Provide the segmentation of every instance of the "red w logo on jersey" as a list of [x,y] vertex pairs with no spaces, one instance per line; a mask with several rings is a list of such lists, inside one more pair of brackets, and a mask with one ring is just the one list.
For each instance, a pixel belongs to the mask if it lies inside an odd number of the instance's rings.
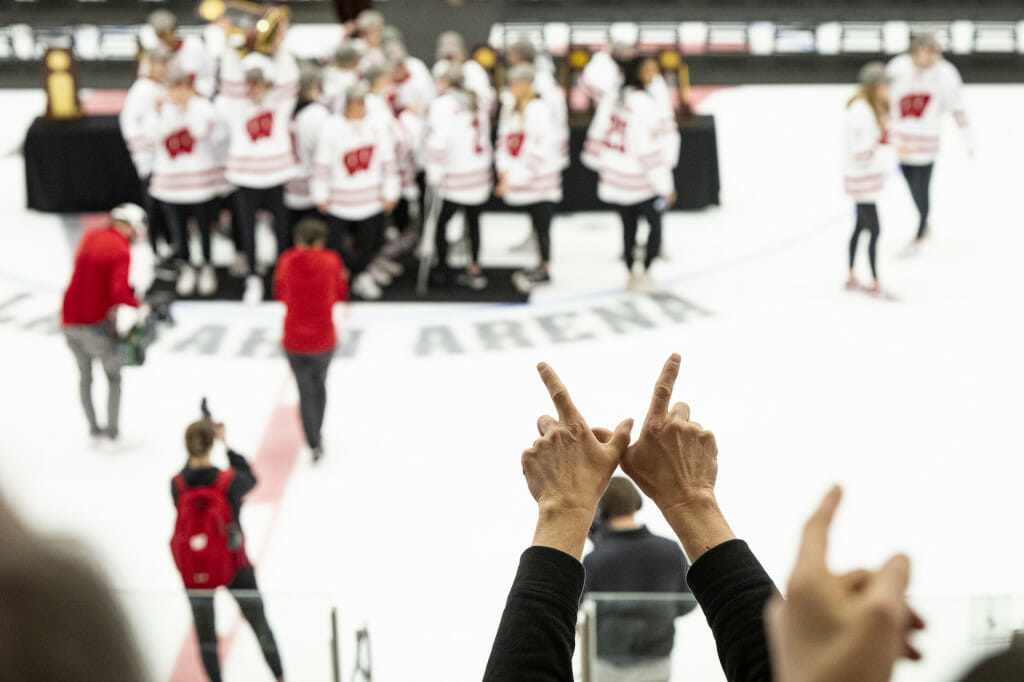
[[932,96],[926,93],[921,94],[912,94],[904,96],[900,101],[900,114],[901,118],[920,118],[930,101]]
[[371,162],[374,151],[374,145],[369,145],[349,152],[344,155],[343,160],[345,166],[349,174],[353,175],[359,172],[368,170]]
[[263,137],[269,138],[273,127],[274,113],[270,111],[265,111],[250,119],[246,124],[246,129],[252,141],[254,142]]
[[180,154],[190,154],[193,150],[195,141],[186,127],[170,134],[165,140],[164,145],[169,155],[173,159]]
[[626,132],[627,122],[615,115],[611,116],[611,126],[605,138],[604,142],[605,146],[611,149],[619,151],[621,153],[625,153]]
[[511,156],[518,157],[522,149],[525,138],[524,133],[520,132],[515,133],[510,133],[507,137],[507,141],[506,145]]

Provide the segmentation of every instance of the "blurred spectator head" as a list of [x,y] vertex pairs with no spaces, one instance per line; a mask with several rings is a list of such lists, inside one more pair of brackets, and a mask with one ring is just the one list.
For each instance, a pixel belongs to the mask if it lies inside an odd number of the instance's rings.
[[439,60],[447,60],[461,62],[465,60],[467,53],[465,43],[462,37],[458,32],[452,31],[446,31],[438,36],[436,51],[436,58]]
[[390,25],[385,25],[381,30],[381,43],[385,47],[391,43],[404,43],[402,32],[396,26]]
[[303,219],[296,225],[294,235],[297,244],[307,247],[322,246],[326,244],[328,233],[328,229],[324,220],[314,217],[308,217]]
[[322,90],[322,75],[321,70],[314,62],[308,61],[302,61],[299,65],[299,85],[300,89],[299,96],[300,100],[308,102],[315,101],[319,96]]
[[216,436],[215,424],[209,419],[201,419],[189,425],[185,432],[185,445],[189,458],[203,458],[211,452]]
[[510,68],[525,63],[532,64],[536,61],[537,52],[536,48],[532,42],[525,38],[521,37],[509,46],[506,51],[506,60]]
[[384,52],[385,58],[389,61],[395,64],[404,63],[408,58],[408,52],[406,46],[400,41],[390,41],[385,43]]
[[248,97],[255,102],[261,101],[270,90],[274,81],[274,64],[267,56],[254,52],[248,55],[243,59],[241,64],[246,83]]
[[915,33],[911,36],[909,52],[916,66],[920,68],[927,68],[935,64],[940,59],[942,53],[937,34],[934,30],[928,30]]
[[437,80],[439,91],[444,92],[450,89],[464,89],[464,73],[461,64],[455,62],[445,61],[439,67],[435,69],[436,80]]
[[153,49],[146,52],[145,59],[148,69],[147,74],[151,79],[162,82],[165,80],[167,66],[172,56],[172,52],[162,43]]
[[622,63],[634,58],[637,54],[637,49],[635,45],[619,41],[613,41],[610,47],[610,53],[613,59],[621,64]]
[[642,507],[642,499],[637,489],[628,478],[621,476],[615,476],[610,480],[609,485],[599,504],[600,515],[604,520],[608,520],[632,516]]
[[355,69],[359,62],[362,56],[361,50],[356,42],[352,40],[345,40],[339,46],[335,54],[335,62],[336,66],[346,69]]
[[123,203],[114,208],[111,212],[111,218],[115,227],[131,240],[145,237],[148,229],[148,215],[143,208],[133,203]]
[[69,551],[69,540],[53,541],[37,537],[28,530],[0,498],[0,605],[0,647],[5,679],[20,680],[91,682],[118,680],[141,682],[145,677],[133,638],[106,582],[80,557]]
[[147,22],[161,41],[170,46],[175,47],[177,26],[178,24],[176,16],[168,10],[164,9],[159,9],[149,13]]
[[365,99],[368,94],[368,89],[365,82],[360,81],[346,89],[345,94],[345,102],[344,117],[349,120],[360,120],[364,118],[366,112]]
[[887,100],[891,81],[884,63],[876,61],[865,64],[858,73],[858,81],[861,92],[870,100],[873,105],[879,100]]

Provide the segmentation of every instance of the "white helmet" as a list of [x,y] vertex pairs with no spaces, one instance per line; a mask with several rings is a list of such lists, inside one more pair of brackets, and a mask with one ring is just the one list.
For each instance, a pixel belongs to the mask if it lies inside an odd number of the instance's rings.
[[148,217],[146,211],[138,205],[133,203],[123,203],[114,208],[111,212],[111,219],[118,222],[122,222],[131,225],[135,230],[139,237],[143,237],[146,234],[148,226]]

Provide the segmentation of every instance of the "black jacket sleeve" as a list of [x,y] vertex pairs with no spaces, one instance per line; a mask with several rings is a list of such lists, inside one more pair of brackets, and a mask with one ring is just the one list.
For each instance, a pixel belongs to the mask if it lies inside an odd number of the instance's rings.
[[228,488],[226,495],[230,503],[235,510],[239,509],[243,498],[255,487],[257,480],[248,462],[243,456],[232,450],[227,451],[230,466],[234,469],[235,474]]
[[778,593],[774,584],[745,542],[741,540],[731,540],[713,548],[699,558],[689,570],[687,581],[704,612],[713,633],[722,667],[729,682],[771,682],[772,676],[765,628],[764,613],[768,601]]
[[532,547],[523,552],[518,572],[511,588],[483,678],[485,682],[573,682],[572,657],[575,644],[575,627],[584,578],[584,567],[574,558],[558,550],[544,547]]

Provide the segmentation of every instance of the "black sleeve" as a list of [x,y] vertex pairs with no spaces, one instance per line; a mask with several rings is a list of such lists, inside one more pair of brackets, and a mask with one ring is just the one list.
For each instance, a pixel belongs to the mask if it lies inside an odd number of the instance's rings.
[[243,456],[232,450],[227,451],[230,466],[236,471],[234,477],[227,491],[227,496],[230,502],[236,510],[241,505],[242,499],[247,494],[255,487],[257,480],[248,462]]
[[174,505],[177,506],[179,495],[179,493],[176,485],[174,479],[172,479],[170,484],[171,490],[171,494]]
[[532,547],[523,552],[518,572],[511,588],[484,675],[484,682],[573,682],[572,657],[575,644],[575,627],[584,577],[584,567],[574,558],[558,550],[544,547]]
[[729,682],[771,682],[772,676],[764,620],[765,606],[771,598],[778,594],[774,584],[744,541],[732,540],[713,548],[699,558],[689,570],[687,581],[704,612],[713,633],[722,667]]

